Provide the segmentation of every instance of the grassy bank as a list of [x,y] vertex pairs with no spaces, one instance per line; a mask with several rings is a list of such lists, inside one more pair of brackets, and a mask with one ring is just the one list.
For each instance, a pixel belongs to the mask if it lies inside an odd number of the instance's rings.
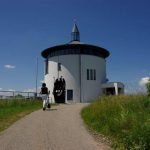
[[42,102],[37,100],[0,100],[0,131],[1,131],[9,127],[12,123],[16,121],[22,117],[34,111],[35,110],[40,109],[42,106]]
[[111,96],[98,98],[96,101],[87,107],[83,109],[81,113],[82,117],[89,128],[95,131],[108,137],[112,140],[113,146],[116,149],[133,149],[146,150],[150,149],[150,97],[145,96],[141,95],[136,95],[138,96]]

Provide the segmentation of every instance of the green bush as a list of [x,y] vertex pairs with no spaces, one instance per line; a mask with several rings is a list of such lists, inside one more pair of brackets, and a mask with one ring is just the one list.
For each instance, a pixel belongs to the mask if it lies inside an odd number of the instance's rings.
[[85,122],[89,127],[93,129],[99,133],[109,137],[112,141],[115,148],[121,149],[134,149],[145,150],[150,148],[150,137],[150,97],[145,96],[141,95],[138,95],[134,96],[114,96],[100,97],[93,103],[87,107],[82,110],[81,114]]

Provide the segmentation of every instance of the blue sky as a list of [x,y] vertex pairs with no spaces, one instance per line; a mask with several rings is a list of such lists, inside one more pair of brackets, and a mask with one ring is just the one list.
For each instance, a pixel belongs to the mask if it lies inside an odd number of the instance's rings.
[[128,92],[133,92],[143,90],[143,87],[138,84],[146,79],[145,78],[150,76],[150,8],[150,0],[12,0],[0,0],[0,90],[6,90],[10,89],[19,90],[35,89],[36,62],[38,57],[39,68],[38,75],[38,86],[42,85],[40,82],[44,77],[44,60],[41,56],[41,51],[46,48],[59,44],[70,42],[70,35],[74,18],[76,18],[78,27],[80,31],[80,37],[82,42],[103,47],[109,50],[111,54],[107,59],[107,76],[110,81],[120,81],[124,83]]

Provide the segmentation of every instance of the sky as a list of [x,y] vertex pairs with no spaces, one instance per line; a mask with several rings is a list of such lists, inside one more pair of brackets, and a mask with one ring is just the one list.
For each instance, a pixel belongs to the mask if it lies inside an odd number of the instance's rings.
[[107,78],[111,81],[119,81],[125,83],[125,91],[129,93],[135,92],[144,91],[144,84],[150,76],[150,0],[12,0],[0,0],[0,90],[7,90],[30,91],[35,89],[36,83],[36,73],[37,59],[38,61],[38,86],[41,86],[41,82],[44,78],[44,58],[42,58],[41,53],[46,48],[59,44],[63,44],[69,42],[71,37],[71,31],[73,26],[74,20],[76,20],[80,33],[80,41],[86,43],[95,45],[106,48],[110,52],[110,56],[107,59]]

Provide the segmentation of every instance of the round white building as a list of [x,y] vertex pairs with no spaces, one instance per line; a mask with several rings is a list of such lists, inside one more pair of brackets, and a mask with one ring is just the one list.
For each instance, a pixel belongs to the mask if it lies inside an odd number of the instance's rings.
[[87,102],[91,101],[100,94],[101,96],[103,92],[102,85],[107,82],[106,75],[106,59],[109,55],[109,51],[101,47],[96,46],[82,43],[80,41],[80,34],[76,24],[74,24],[71,35],[71,42],[70,42],[66,44],[54,46],[46,49],[42,51],[42,55],[45,59],[45,75],[44,80],[47,86],[51,92],[50,93],[50,98],[51,96],[53,102],[58,102],[58,103],[71,101],[76,102]]

